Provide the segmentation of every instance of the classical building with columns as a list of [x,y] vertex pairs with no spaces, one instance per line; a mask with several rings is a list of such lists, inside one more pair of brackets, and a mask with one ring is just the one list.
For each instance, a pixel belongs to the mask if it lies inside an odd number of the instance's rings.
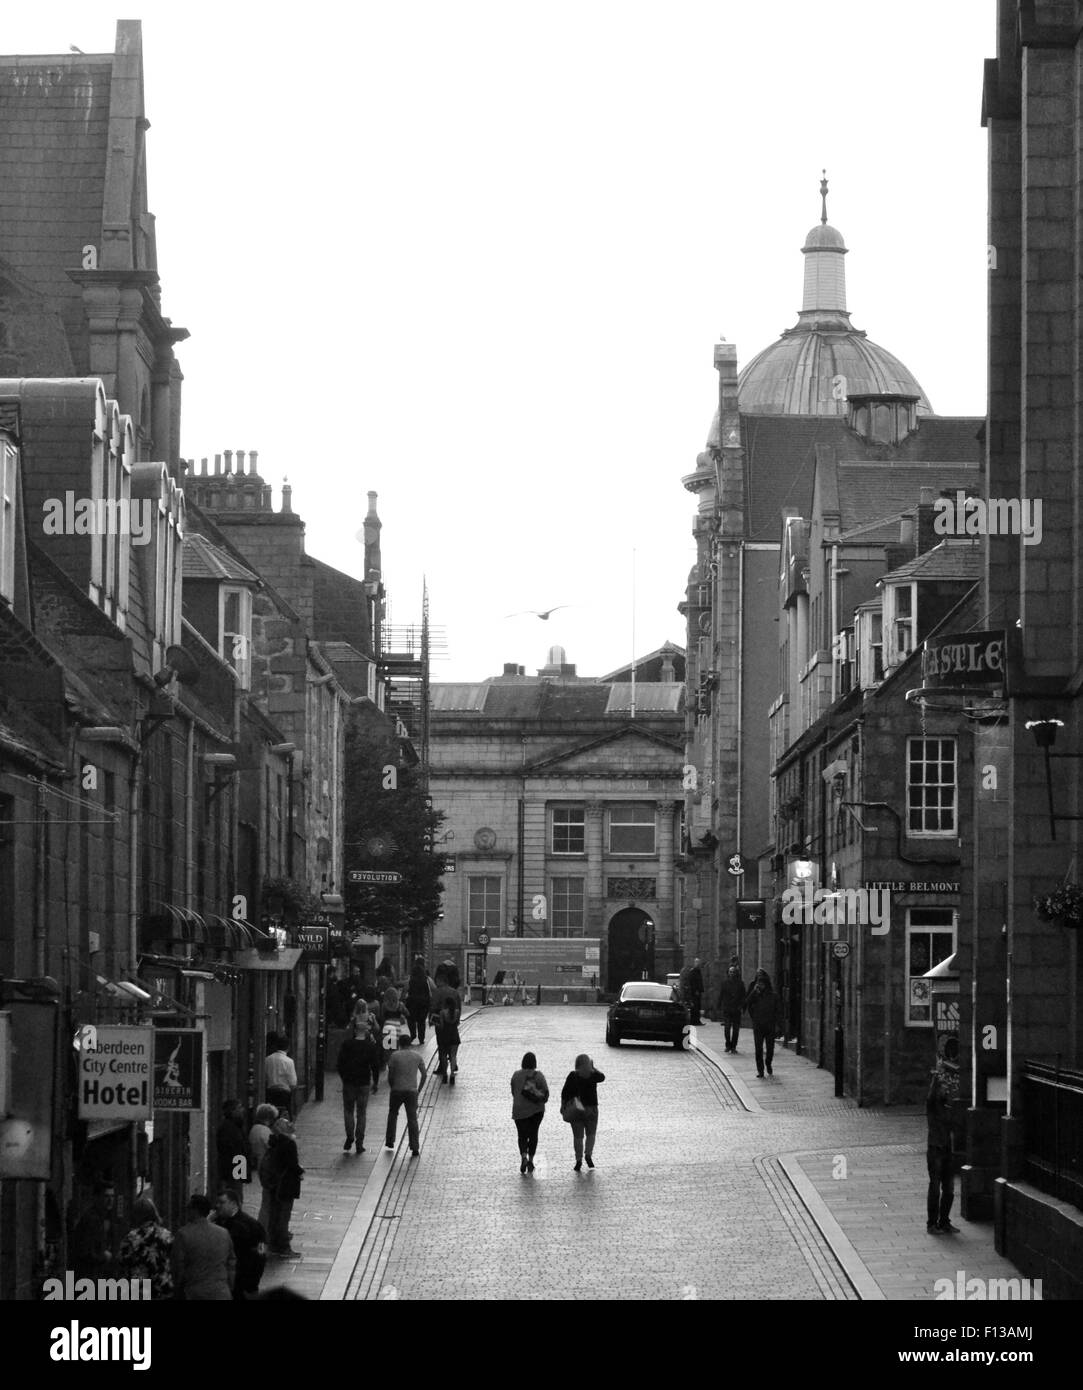
[[683,751],[684,652],[669,643],[631,668],[600,678],[579,677],[560,647],[551,647],[547,664],[530,677],[521,666],[506,665],[502,675],[472,684],[437,684],[432,687],[430,791],[435,808],[444,812],[444,913],[435,934],[436,952],[455,957],[468,984],[519,972],[528,990],[540,985],[577,998],[615,991],[629,978],[662,979],[681,964],[679,880],[674,863],[679,848]]

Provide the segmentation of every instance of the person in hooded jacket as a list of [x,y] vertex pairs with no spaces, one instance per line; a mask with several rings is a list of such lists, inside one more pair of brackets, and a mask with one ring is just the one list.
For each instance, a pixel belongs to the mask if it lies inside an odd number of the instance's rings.
[[765,1065],[767,1075],[773,1075],[772,1068],[775,1036],[777,1029],[779,1006],[778,996],[774,993],[769,976],[765,970],[759,968],[746,998],[745,1007],[752,1021],[757,1075],[763,1078]]
[[415,957],[406,988],[406,1005],[412,1042],[415,1038],[420,1045],[425,1043],[425,1028],[430,1006],[432,992],[428,975],[422,957],[419,955]]
[[959,1049],[958,1039],[949,1037],[943,1046],[940,1058],[934,1071],[926,1101],[926,1112],[928,1128],[927,1151],[927,1167],[929,1182],[927,1193],[927,1231],[931,1234],[957,1234],[959,1229],[950,1222],[950,1214],[954,1197],[954,1143],[960,1129],[960,1083],[958,1059]]
[[721,986],[718,1001],[718,1008],[724,1030],[725,1042],[725,1053],[736,1053],[741,1026],[742,1012],[746,996],[746,987],[737,965],[731,965]]

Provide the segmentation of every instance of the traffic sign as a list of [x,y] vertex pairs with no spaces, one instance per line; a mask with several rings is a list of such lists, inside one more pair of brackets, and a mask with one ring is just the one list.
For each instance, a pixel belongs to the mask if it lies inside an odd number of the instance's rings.
[[391,870],[350,870],[347,874],[347,881],[352,884],[400,884],[403,880],[403,876],[400,872]]
[[491,938],[487,932],[481,931],[476,938],[477,945],[484,949],[489,946]]
[[832,953],[835,958],[841,960],[846,958],[850,954],[851,947],[849,942],[839,940],[832,943]]

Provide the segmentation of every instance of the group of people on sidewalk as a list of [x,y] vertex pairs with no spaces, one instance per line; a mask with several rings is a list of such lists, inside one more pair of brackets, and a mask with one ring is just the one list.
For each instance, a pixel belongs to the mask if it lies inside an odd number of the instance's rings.
[[386,1069],[389,1097],[385,1145],[394,1148],[399,1110],[405,1110],[411,1158],[421,1154],[417,1109],[419,1088],[428,1074],[420,1055],[410,1050],[414,1042],[424,1044],[427,1024],[434,1028],[438,1051],[437,1073],[443,1084],[455,1085],[458,1071],[459,1023],[461,1015],[460,978],[456,965],[450,959],[441,963],[430,978],[421,955],[415,957],[404,989],[400,991],[388,973],[380,976],[389,982],[380,990],[355,999],[349,1019],[348,1033],[340,1047],[336,1068],[341,1080],[346,1151],[363,1152],[369,1096],[378,1091],[380,1075]]
[[[751,986],[747,986],[742,978],[738,961],[734,956],[720,988],[717,1003],[717,1009],[724,1031],[726,1053],[736,1053],[743,1017],[746,1012],[752,1025],[757,1073],[760,1078],[773,1074],[774,1045],[780,1019],[780,1001],[772,986],[768,973],[762,969],[757,970]],[[689,1002],[692,1025],[702,1025],[701,1013],[704,984],[700,961],[697,957],[683,981],[683,990]]]

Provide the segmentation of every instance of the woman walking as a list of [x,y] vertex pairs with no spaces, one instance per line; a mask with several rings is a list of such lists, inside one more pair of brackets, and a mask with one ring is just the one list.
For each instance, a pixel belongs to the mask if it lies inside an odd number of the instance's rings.
[[448,983],[442,983],[436,988],[431,1005],[431,1020],[434,1024],[438,1051],[438,1061],[437,1074],[441,1076],[441,1083],[455,1085],[455,1078],[458,1070],[457,1059],[460,1038],[458,1027],[461,1011],[461,1001],[457,990]]
[[595,1165],[592,1158],[598,1122],[597,1086],[605,1080],[604,1074],[594,1068],[592,1060],[587,1054],[581,1054],[576,1058],[575,1069],[568,1074],[561,1093],[561,1114],[572,1128],[575,1157],[574,1170],[580,1172],[584,1158],[588,1167],[593,1169]]
[[415,1038],[420,1045],[425,1042],[425,1026],[430,1007],[432,991],[422,955],[416,955],[406,987],[406,1003],[412,1042]]
[[725,1053],[736,1053],[741,1024],[741,1017],[746,995],[746,988],[737,965],[731,965],[720,989],[718,1005],[725,1036]]
[[521,1173],[533,1173],[540,1126],[549,1096],[549,1089],[544,1075],[538,1070],[536,1056],[532,1051],[523,1055],[521,1066],[511,1077],[511,1090],[513,1099],[512,1116],[517,1130]]
[[774,1044],[778,1018],[778,997],[773,991],[770,978],[765,970],[759,968],[747,997],[746,1008],[752,1021],[757,1075],[763,1078],[765,1064],[767,1075],[772,1075]]

